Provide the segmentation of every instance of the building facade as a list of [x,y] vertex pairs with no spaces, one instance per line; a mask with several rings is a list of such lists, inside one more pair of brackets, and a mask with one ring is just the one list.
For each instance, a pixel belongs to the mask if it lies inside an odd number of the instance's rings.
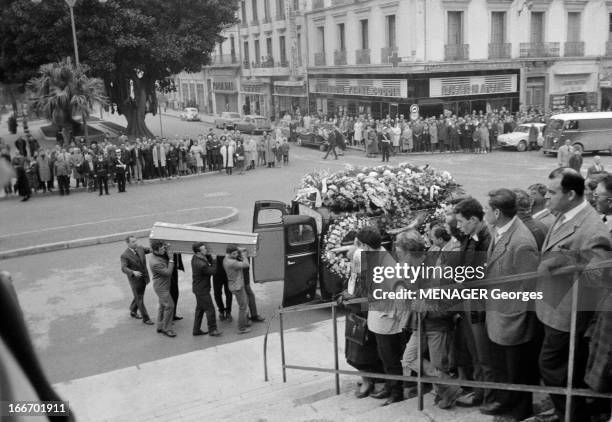
[[460,114],[505,108],[516,112],[523,105],[542,109],[573,107],[607,108],[612,101],[612,70],[609,58],[612,2],[600,0],[377,0],[364,1],[344,0],[316,0],[305,14],[308,40],[308,72],[310,109],[327,115],[356,114],[366,113],[378,117],[399,114],[409,115],[410,104],[419,104],[422,115],[439,115],[445,110]]

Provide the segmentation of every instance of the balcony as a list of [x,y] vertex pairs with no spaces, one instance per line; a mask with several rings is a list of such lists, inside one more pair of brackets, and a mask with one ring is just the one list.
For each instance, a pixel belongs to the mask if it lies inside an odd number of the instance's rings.
[[250,63],[248,59],[247,59],[243,61],[242,66],[245,69],[249,69],[250,67]]
[[238,65],[239,63],[237,58],[235,54],[224,54],[222,55],[218,55],[211,57],[211,66],[225,66]]
[[267,23],[271,23],[271,20],[269,16],[265,16],[263,19],[262,23],[266,24]]
[[338,66],[339,65],[346,65],[347,63],[347,57],[346,50],[335,50],[334,53],[334,65]]
[[315,66],[325,66],[326,64],[325,56],[325,52],[314,53],[314,58]]
[[390,59],[393,55],[398,53],[398,48],[396,47],[384,47],[382,48],[381,49],[381,63],[383,64],[387,64],[391,63]]
[[585,55],[584,50],[585,43],[583,42],[565,42],[564,49],[564,56],[567,57],[582,57]]
[[489,43],[489,53],[488,55],[489,59],[511,59],[511,43]]
[[445,47],[445,61],[454,61],[469,60],[469,44],[446,44]]
[[370,64],[370,49],[359,49],[361,50],[356,50],[356,64]]
[[612,41],[607,41],[606,43],[606,47],[605,56],[612,57]]
[[520,43],[520,58],[547,57],[559,57],[560,53],[560,43],[556,42],[541,43]]

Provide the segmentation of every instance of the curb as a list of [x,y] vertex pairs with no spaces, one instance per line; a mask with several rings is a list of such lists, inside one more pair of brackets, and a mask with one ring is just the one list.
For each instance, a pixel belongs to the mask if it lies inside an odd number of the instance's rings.
[[[157,184],[179,181],[183,179],[187,179],[210,176],[217,174],[225,174],[218,171],[209,171],[201,173],[181,176],[175,178],[159,179],[161,178],[143,180],[142,183],[134,182],[131,184],[126,183],[126,187],[142,185]],[[52,193],[41,193],[35,194],[31,196],[31,199],[39,198],[43,198],[51,196],[59,196],[59,191],[56,185]],[[87,188],[81,187],[78,188],[70,187],[70,193],[93,193],[87,191]],[[14,200],[21,199],[20,195],[11,195],[0,198],[0,201]],[[93,192],[94,194],[97,190]]]
[[[134,236],[138,238],[148,237],[150,233],[150,229],[137,230],[100,236],[77,239],[40,245],[31,247],[10,250],[0,252],[0,260],[55,251],[112,243],[125,240],[126,236]],[[224,217],[219,217],[204,221],[186,224],[201,227],[215,227],[239,220],[239,212],[237,208],[233,207],[225,207],[231,210],[230,214]]]

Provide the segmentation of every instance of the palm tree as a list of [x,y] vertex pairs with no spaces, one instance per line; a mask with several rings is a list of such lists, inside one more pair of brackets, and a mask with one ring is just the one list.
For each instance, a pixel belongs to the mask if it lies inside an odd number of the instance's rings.
[[32,79],[28,82],[28,87],[32,108],[60,128],[62,128],[64,140],[67,145],[70,141],[73,128],[77,123],[73,120],[73,115],[81,115],[83,119],[84,131],[87,139],[87,129],[86,120],[95,105],[105,106],[109,101],[104,94],[104,85],[101,79],[88,77],[86,73],[88,69],[84,65],[74,66],[69,59],[58,62],[41,65],[39,72],[39,76]]

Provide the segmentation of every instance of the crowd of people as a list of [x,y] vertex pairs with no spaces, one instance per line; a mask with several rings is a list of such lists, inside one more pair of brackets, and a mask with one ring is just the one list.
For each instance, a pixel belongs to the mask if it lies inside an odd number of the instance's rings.
[[[360,371],[393,375],[413,375],[422,369],[424,376],[505,383],[567,387],[568,375],[573,274],[555,274],[555,270],[572,264],[591,271],[580,271],[574,359],[573,386],[603,392],[612,392],[612,300],[609,269],[597,269],[597,265],[612,257],[612,173],[607,172],[597,159],[585,177],[570,167],[560,167],[549,174],[546,184],[536,183],[524,189],[497,189],[490,192],[484,205],[472,197],[458,198],[447,208],[444,219],[429,224],[425,236],[413,229],[397,234],[392,253],[382,247],[382,236],[376,227],[365,227],[355,233],[354,245],[348,253],[352,261],[352,275],[339,300],[370,297],[369,308],[348,304],[346,355],[348,363]],[[486,268],[486,279],[537,272],[538,277],[493,286],[508,292],[542,292],[541,300],[500,302],[490,299],[459,302],[427,299],[372,301],[372,287],[363,272],[365,266],[371,269],[372,263],[363,264],[361,251],[380,251],[372,260],[392,267],[397,263],[418,267],[423,265]],[[533,403],[533,394],[528,392],[434,384],[427,387],[435,392],[437,406],[445,410],[457,406],[479,406],[481,414],[496,415],[496,421],[564,421],[566,396],[552,395],[548,406]],[[380,380],[364,377],[356,394],[357,398],[370,397],[385,399],[384,406],[416,395],[415,384],[386,379],[382,388],[376,388]],[[610,400],[573,396],[570,421],[610,421]],[[451,284],[463,290],[479,280],[471,275],[459,286],[454,279],[418,277],[412,289],[427,289]],[[397,279],[386,279],[381,286],[387,291],[397,291]],[[419,358],[418,333],[422,342],[422,362]]]
[[[218,337],[222,334],[217,325],[217,318],[211,294],[212,287],[220,321],[232,322],[232,297],[238,304],[237,333],[242,334],[250,332],[251,323],[264,322],[265,318],[259,315],[254,294],[250,286],[250,272],[249,258],[244,250],[233,244],[227,245],[225,257],[210,254],[205,243],[197,242],[192,245],[192,290],[196,299],[192,332],[193,336],[209,335]],[[133,296],[129,309],[131,317],[139,320],[148,325],[156,325],[157,332],[171,338],[177,336],[174,327],[175,322],[184,319],[177,312],[179,293],[179,271],[185,271],[181,254],[170,252],[168,244],[158,240],[151,240],[150,247],[140,246],[133,235],[126,238],[127,247],[120,257],[121,270],[127,277]],[[144,299],[146,287],[153,278],[153,288],[158,298],[159,305],[156,321],[152,320],[145,306]],[[208,331],[203,331],[201,325],[206,314]],[[146,255],[150,256],[147,265]]]
[[260,166],[270,167],[281,167],[289,165],[289,142],[279,129],[256,138],[250,136],[246,137],[238,131],[229,130],[217,135],[212,128],[206,136],[201,135],[196,139],[183,139],[177,136],[173,139],[160,138],[148,139],[136,139],[131,143],[124,134],[114,141],[108,137],[101,142],[86,143],[83,138],[73,141],[67,148],[58,143],[53,149],[42,149],[35,138],[28,135],[27,140],[21,137],[15,141],[14,150],[0,138],[0,156],[14,167],[16,179],[3,187],[6,194],[18,193],[26,202],[33,193],[54,191],[56,182],[60,195],[69,195],[71,187],[83,187],[92,192],[109,195],[109,185],[116,185],[118,193],[126,192],[126,184],[141,183],[145,180],[175,178],[192,174],[217,171],[232,175],[234,169],[241,175]]

